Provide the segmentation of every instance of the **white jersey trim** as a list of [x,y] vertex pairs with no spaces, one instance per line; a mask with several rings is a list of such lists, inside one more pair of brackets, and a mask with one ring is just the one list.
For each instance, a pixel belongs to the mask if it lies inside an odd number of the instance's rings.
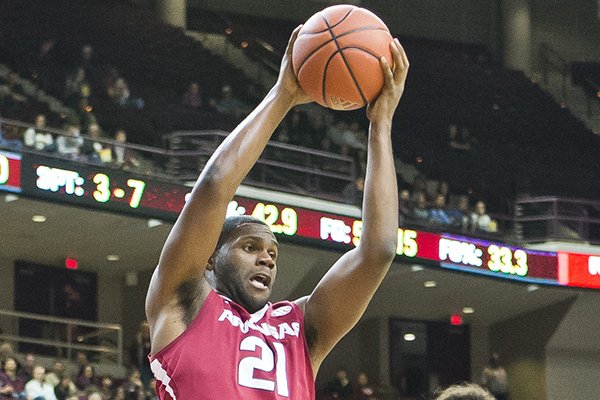
[[151,363],[150,367],[156,379],[165,387],[165,391],[170,395],[173,400],[177,400],[173,389],[170,385],[171,379],[168,374],[166,370],[163,368],[161,363],[155,358]]

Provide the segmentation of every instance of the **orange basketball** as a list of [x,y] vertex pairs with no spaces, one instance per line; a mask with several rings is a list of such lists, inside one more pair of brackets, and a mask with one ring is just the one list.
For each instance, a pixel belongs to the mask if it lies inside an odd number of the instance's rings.
[[384,55],[389,64],[393,62],[389,45],[393,39],[386,25],[374,14],[366,9],[349,5],[335,5],[327,8],[310,17],[299,32],[293,50],[292,64],[301,87],[313,100],[322,105],[337,110],[351,110],[360,108],[368,104],[379,94],[384,82],[384,78],[379,61],[380,57]]

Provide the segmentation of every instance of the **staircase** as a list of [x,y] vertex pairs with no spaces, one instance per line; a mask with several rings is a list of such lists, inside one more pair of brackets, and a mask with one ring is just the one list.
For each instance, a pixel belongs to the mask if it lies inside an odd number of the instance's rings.
[[587,93],[579,86],[574,85],[571,78],[570,66],[567,60],[547,45],[543,44],[540,48],[539,54],[541,67],[541,71],[533,75],[532,80],[536,81],[545,91],[552,95],[561,106],[570,110],[572,114],[582,121],[594,134],[600,135],[600,99],[594,98]]
[[[275,83],[277,76],[271,72],[264,66],[246,56],[243,49],[236,46],[228,40],[227,36],[223,34],[219,34],[190,31],[185,31],[187,36],[196,40],[202,44],[209,51],[222,57],[230,64],[238,67],[243,66],[243,70],[249,79],[265,88],[269,88]],[[272,66],[274,70],[278,70],[280,66]]]

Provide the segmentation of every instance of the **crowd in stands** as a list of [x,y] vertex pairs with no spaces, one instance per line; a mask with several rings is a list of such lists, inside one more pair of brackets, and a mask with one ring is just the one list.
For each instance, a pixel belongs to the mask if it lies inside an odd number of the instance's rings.
[[29,353],[19,358],[10,343],[5,342],[0,345],[0,400],[148,400],[153,400],[157,399],[155,392],[155,381],[150,370],[147,356],[150,351],[147,324],[142,323],[131,348],[132,352],[131,367],[125,379],[117,379],[110,375],[97,375],[95,365],[89,361],[85,352],[78,352],[73,363],[62,359],[55,359],[50,366],[45,366],[36,360],[36,355]]
[[[410,173],[398,176],[401,183],[399,195],[399,222],[401,226],[413,225],[435,229],[466,233],[484,234],[498,232],[497,221],[491,218],[486,209],[485,201],[477,200],[473,205],[470,197],[466,194],[455,195],[450,192],[448,182],[429,179],[423,174],[415,170],[416,175]],[[347,185],[342,193],[346,202],[359,206],[361,205],[364,188],[364,176],[359,176],[355,181]],[[405,181],[402,177],[411,177],[411,181]],[[401,172],[407,172],[404,167]]]
[[[96,138],[111,137],[124,128],[130,142],[151,145],[163,144],[155,137],[175,129],[230,129],[251,110],[264,94],[262,88],[213,55],[175,28],[161,25],[144,11],[121,4],[114,9],[88,3],[78,8],[67,2],[61,2],[47,13],[59,15],[67,10],[73,14],[73,24],[65,27],[48,17],[46,30],[24,37],[16,25],[36,22],[39,17],[23,14],[21,9],[7,10],[3,43],[0,48],[5,50],[3,60],[15,70],[0,76],[0,114],[6,117],[33,122],[35,115],[23,115],[23,109],[38,110],[30,90],[32,85],[59,98],[70,109],[58,111],[43,107],[47,125],[72,132],[73,138],[42,137],[18,136],[23,132],[4,132],[2,145],[18,147],[20,138],[29,148],[44,148],[78,160],[152,172],[163,170],[164,166],[153,164],[130,151],[110,149],[100,141],[88,145],[76,136],[94,134]],[[481,61],[476,51],[406,41],[414,71],[409,85],[419,88],[417,96],[408,90],[397,118],[401,123],[394,134],[400,137],[397,153],[402,160],[417,164],[419,171],[449,183],[457,194],[470,193],[469,206],[481,208],[474,203],[481,198],[495,212],[509,213],[509,199],[528,185],[550,187],[549,170],[538,167],[538,154],[523,153],[533,143],[549,143],[544,134],[556,134],[555,143],[573,120],[559,112],[548,114],[557,105],[540,98],[540,90],[522,76],[497,69]],[[333,162],[319,167],[335,173],[362,175],[366,164],[366,120],[353,112],[339,113],[309,105],[293,110],[275,133],[273,140],[355,158],[356,171],[348,171],[347,165]],[[474,222],[472,217],[465,223],[446,215],[463,208],[456,197],[435,198],[435,193],[421,191],[411,179],[399,180],[401,189],[409,190],[409,199],[402,204],[401,217],[406,220],[431,221],[442,226],[460,225],[463,230],[494,231],[494,223]],[[69,35],[70,30],[80,32],[92,13],[100,21],[111,21],[106,27],[88,26],[81,35]],[[143,14],[147,23],[142,26],[127,24],[133,14]],[[527,162],[532,176],[524,176],[514,160]],[[581,149],[594,149],[590,138],[582,136]],[[276,31],[271,38],[276,45],[285,42]],[[519,107],[520,98],[529,98],[527,107]],[[573,149],[561,152],[561,158],[568,159]],[[551,115],[558,123],[551,123],[542,115]],[[348,201],[355,204],[360,196],[353,195]],[[576,183],[571,179],[565,182],[565,188]],[[584,163],[584,157],[575,157],[576,163]],[[503,135],[514,135],[514,140],[506,140]],[[102,35],[107,29],[115,35]],[[279,30],[290,35],[285,26]]]
[[318,394],[317,398],[323,400],[332,400],[336,399],[345,400],[379,400],[383,399],[383,392],[374,386],[369,380],[368,374],[362,371],[357,374],[355,383],[345,369],[339,369],[333,379],[326,383],[325,387]]

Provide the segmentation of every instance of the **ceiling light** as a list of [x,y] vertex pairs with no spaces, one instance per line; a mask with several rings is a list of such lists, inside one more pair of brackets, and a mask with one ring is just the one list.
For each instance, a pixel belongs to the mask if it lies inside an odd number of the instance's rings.
[[462,312],[465,314],[473,314],[475,311],[473,307],[463,307]]
[[162,225],[163,223],[161,220],[157,219],[149,219],[147,222],[148,229],[149,228],[154,228],[154,227]]
[[430,281],[426,281],[423,283],[424,287],[428,288],[432,288],[437,286],[437,282],[432,280],[428,280]]
[[535,284],[531,284],[527,286],[527,290],[528,292],[532,292],[537,290],[541,287],[539,285]]
[[35,215],[33,216],[32,217],[32,221],[37,223],[41,223],[46,222],[47,218],[46,216],[40,215]]
[[113,254],[109,254],[111,255],[107,255],[106,259],[109,261],[118,261],[119,259],[119,255]]
[[405,341],[406,341],[410,342],[415,340],[416,338],[415,334],[411,333],[405,333],[403,337]]
[[414,272],[418,272],[423,270],[425,268],[420,265],[416,265],[416,264],[411,266],[411,271]]

